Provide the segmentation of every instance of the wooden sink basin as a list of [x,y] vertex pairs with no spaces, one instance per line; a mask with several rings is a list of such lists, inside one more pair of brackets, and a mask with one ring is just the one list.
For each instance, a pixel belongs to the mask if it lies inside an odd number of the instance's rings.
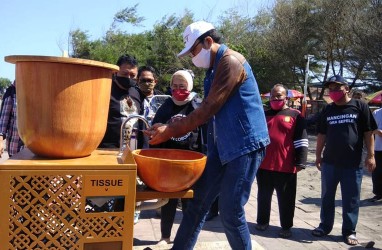
[[132,151],[132,154],[137,165],[137,173],[140,178],[146,185],[155,190],[162,192],[176,192],[184,190],[191,187],[199,178],[203,172],[205,167],[207,157],[204,154],[192,151],[172,149],[141,149]]
[[73,58],[38,56],[6,56],[5,61],[16,64],[17,125],[20,136],[27,148],[37,155],[52,158],[72,158],[88,156],[97,148],[103,137],[106,129],[111,87],[111,79],[112,73],[118,70],[118,66],[96,61]]

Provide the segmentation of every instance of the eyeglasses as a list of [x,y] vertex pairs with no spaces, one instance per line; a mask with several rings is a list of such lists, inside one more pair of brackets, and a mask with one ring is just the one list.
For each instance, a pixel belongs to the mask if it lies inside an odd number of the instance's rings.
[[154,83],[155,81],[155,79],[139,79],[139,83]]
[[195,50],[197,47],[201,42],[201,40],[197,40],[199,41],[191,48],[189,53],[190,57],[192,57],[196,56]]

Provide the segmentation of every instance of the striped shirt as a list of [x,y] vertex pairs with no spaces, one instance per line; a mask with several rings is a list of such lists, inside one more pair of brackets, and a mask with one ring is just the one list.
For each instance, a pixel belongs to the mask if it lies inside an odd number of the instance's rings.
[[23,145],[18,133],[17,126],[16,112],[17,110],[16,94],[15,85],[10,85],[12,86],[8,87],[3,97],[3,101],[1,106],[0,121],[0,132],[3,136],[3,138],[7,140],[7,150],[10,157],[20,151]]

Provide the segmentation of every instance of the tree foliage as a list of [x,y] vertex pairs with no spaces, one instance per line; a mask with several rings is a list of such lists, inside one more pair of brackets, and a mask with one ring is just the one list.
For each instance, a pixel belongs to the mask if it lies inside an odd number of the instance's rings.
[[[305,55],[313,55],[310,66],[310,82],[323,83],[330,75],[341,74],[348,78],[352,86],[358,81],[370,82],[375,86],[379,86],[382,82],[382,0],[276,0],[272,8],[262,10],[252,17],[243,15],[240,9],[236,8],[229,9],[221,15],[216,26],[217,30],[223,35],[225,43],[231,48],[243,54],[254,70],[261,92],[268,92],[272,85],[276,83],[282,83],[292,88],[302,88],[304,83],[306,62]],[[180,17],[176,14],[165,16],[153,26],[152,30],[136,34],[126,32],[126,26],[140,26],[144,18],[139,15],[138,4],[132,7],[128,7],[116,13],[110,28],[102,38],[91,41],[86,31],[76,30],[70,32],[71,50],[70,55],[74,57],[85,58],[111,63],[115,63],[120,55],[127,53],[134,55],[138,60],[140,65],[150,65],[156,68],[159,76],[159,88],[165,90],[168,86],[172,73],[179,69],[184,68],[192,69],[195,73],[195,90],[202,93],[202,81],[204,74],[204,70],[195,68],[189,58],[177,58],[177,54],[183,48],[182,33],[186,26],[194,21],[193,13],[186,9]]]
[[8,87],[12,84],[11,80],[7,79],[9,78],[4,78],[0,77],[0,94],[3,95]]
[[113,25],[116,23],[128,23],[134,26],[140,26],[141,24],[145,19],[146,18],[138,16],[137,11],[138,3],[131,8],[128,8],[128,7],[120,11],[115,14],[114,19]]

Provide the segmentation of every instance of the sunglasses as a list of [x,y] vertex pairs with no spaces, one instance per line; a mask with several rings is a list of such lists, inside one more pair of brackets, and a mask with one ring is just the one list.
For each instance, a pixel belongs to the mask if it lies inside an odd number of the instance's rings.
[[199,41],[190,49],[189,55],[192,57],[196,56],[195,50],[197,47],[201,42],[201,40],[197,40]]

